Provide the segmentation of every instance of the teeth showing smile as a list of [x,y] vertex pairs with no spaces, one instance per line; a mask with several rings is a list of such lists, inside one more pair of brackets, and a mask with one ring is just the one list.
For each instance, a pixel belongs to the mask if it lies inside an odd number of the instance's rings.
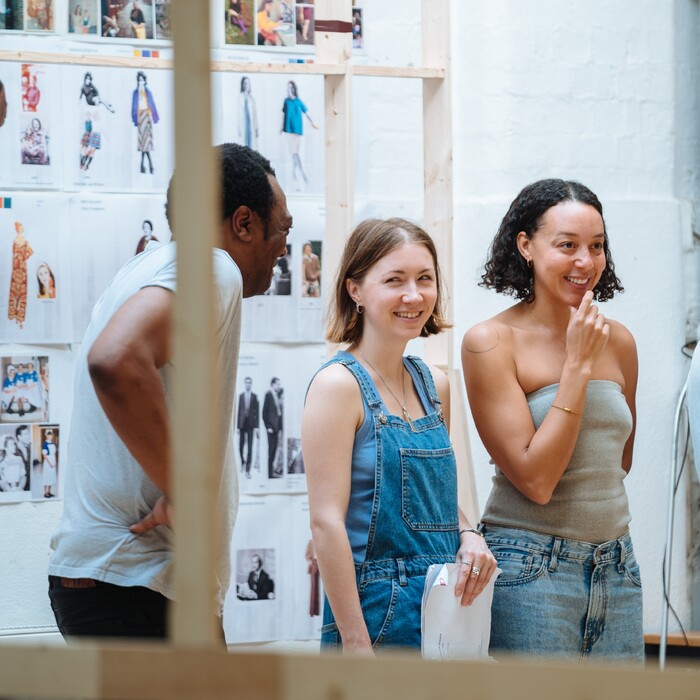
[[409,319],[413,319],[418,318],[421,314],[421,312],[396,312],[396,315],[401,318]]
[[589,279],[589,278],[567,277],[565,277],[566,280],[578,285],[584,285],[588,283]]

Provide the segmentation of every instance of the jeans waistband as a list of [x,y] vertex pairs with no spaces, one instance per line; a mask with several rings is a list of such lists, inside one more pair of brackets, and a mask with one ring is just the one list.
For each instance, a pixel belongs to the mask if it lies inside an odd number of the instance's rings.
[[623,564],[627,556],[633,553],[632,543],[629,531],[617,538],[597,544],[554,536],[527,530],[482,524],[481,528],[488,539],[495,537],[499,539],[501,543],[527,548],[531,552],[550,556],[554,559],[571,559],[581,561],[587,561],[591,560],[595,563],[616,563]]
[[412,557],[367,561],[355,565],[358,584],[366,583],[372,581],[397,579],[401,581],[407,578],[426,575],[428,567],[432,564],[438,564],[451,563],[455,561],[455,553],[441,555],[437,554],[410,556]]

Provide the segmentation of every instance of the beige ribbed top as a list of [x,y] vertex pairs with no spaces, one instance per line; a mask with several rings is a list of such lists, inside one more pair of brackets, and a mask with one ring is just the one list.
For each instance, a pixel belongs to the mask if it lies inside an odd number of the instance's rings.
[[[591,380],[588,384],[586,401],[580,431],[572,457],[548,504],[543,506],[532,502],[516,489],[497,466],[492,491],[486,505],[482,521],[487,524],[531,530],[556,536],[598,544],[621,536],[627,532],[630,517],[627,497],[623,483],[626,473],[621,466],[623,449],[632,429],[632,417],[619,384],[606,380]],[[535,425],[538,429],[550,409],[558,388],[558,383],[539,389],[526,396]]]

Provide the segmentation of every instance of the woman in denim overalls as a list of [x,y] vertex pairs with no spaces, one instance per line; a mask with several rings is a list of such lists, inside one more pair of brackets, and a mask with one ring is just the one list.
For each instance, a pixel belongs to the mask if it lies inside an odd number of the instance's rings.
[[403,356],[407,341],[439,332],[448,325],[442,316],[439,268],[434,243],[422,229],[402,219],[364,221],[347,240],[336,283],[336,296],[328,334],[330,341],[349,343],[348,351],[341,351],[320,370],[310,385],[302,425],[302,444],[308,484],[313,539],[326,594],[322,646],[369,654],[380,647],[421,647],[421,603],[427,566],[457,561],[462,564],[455,592],[466,606],[482,591],[496,567],[482,535],[472,528],[458,509],[456,464],[447,429],[449,421],[449,387],[445,374],[428,368],[419,358]]

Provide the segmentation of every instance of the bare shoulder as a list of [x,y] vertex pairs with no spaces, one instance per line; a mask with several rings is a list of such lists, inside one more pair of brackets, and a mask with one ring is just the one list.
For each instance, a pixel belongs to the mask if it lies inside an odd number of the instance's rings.
[[346,401],[350,401],[360,398],[360,390],[357,382],[351,372],[340,363],[335,363],[325,367],[318,372],[312,380],[308,392],[308,398],[332,396],[334,401],[341,405]]
[[470,328],[464,335],[462,345],[462,351],[466,353],[483,353],[499,348],[504,349],[511,346],[512,342],[512,327],[502,313],[485,321],[479,323]]
[[627,357],[631,355],[636,355],[636,344],[633,336],[629,329],[621,323],[615,320],[605,317],[610,329],[609,338],[609,342],[612,348],[618,356]]

